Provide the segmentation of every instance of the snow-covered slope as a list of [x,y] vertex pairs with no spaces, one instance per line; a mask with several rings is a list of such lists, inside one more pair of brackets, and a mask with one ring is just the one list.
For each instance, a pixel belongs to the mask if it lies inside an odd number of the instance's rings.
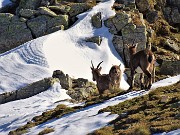
[[[94,105],[81,110],[70,114],[58,119],[54,119],[40,125],[31,129],[27,134],[29,135],[33,135],[37,134],[44,129],[48,127],[54,128],[56,131],[50,134],[57,135],[84,135],[91,132],[104,126],[109,122],[117,117],[117,115],[109,115],[109,113],[98,114],[99,110],[108,106],[114,105],[129,99],[149,93],[143,90],[140,91],[136,91],[128,93],[124,95],[118,96],[108,100],[103,103]],[[20,100],[15,101],[0,105],[0,135],[7,135],[9,131],[16,129],[16,128],[25,124],[29,121],[35,116],[39,115],[43,112],[49,109],[55,108],[56,104],[65,104],[69,106],[76,106],[82,104],[71,104],[67,102],[61,102],[55,103],[60,100],[69,99],[70,97],[66,95],[66,91],[62,89],[59,83],[55,83],[53,87],[48,90],[37,95],[26,99]],[[165,86],[173,84],[180,80],[180,75],[173,77],[154,83],[152,87],[154,89],[160,86]]]
[[[102,28],[98,29],[93,28],[91,21],[91,16],[95,15],[98,11],[102,13],[102,19],[104,20],[111,16],[115,14],[115,13],[111,8],[115,0],[111,0],[106,2],[98,4],[93,9],[78,16],[79,20],[69,29],[65,31],[59,31],[49,35],[30,41],[24,44],[19,47],[0,55],[0,70],[1,68],[0,77],[0,93],[11,91],[18,89],[28,84],[39,80],[52,75],[53,71],[59,69],[68,74],[72,77],[79,78],[84,78],[88,79],[92,82],[92,77],[90,68],[92,59],[94,65],[96,65],[103,60],[102,67],[102,73],[108,73],[112,65],[118,65],[122,63],[121,68],[122,69],[124,68],[123,64],[120,57],[117,53],[112,44],[112,36],[104,25]],[[99,46],[94,43],[87,42],[83,41],[87,38],[94,36],[101,36],[103,39],[101,45]],[[123,89],[128,89],[128,85],[124,79],[122,79],[121,85]]]
[[[104,25],[102,28],[98,29],[93,28],[90,22],[91,16],[98,12],[102,12],[102,18],[106,19],[116,13],[110,9],[115,0],[111,0],[100,3],[91,10],[78,16],[79,20],[69,29],[65,31],[59,31],[49,35],[27,42],[19,47],[0,55],[0,93],[8,91],[12,91],[31,83],[52,75],[53,70],[60,69],[71,76],[76,78],[81,77],[91,80],[92,78],[90,69],[91,61],[96,65],[103,60],[102,67],[103,68],[102,73],[107,73],[112,65],[113,64],[119,65],[121,62],[121,58],[119,57],[112,44],[112,36]],[[65,116],[59,119],[55,119],[36,127],[32,128],[28,134],[32,135],[35,134],[47,127],[51,127],[55,129],[55,132],[49,134],[73,135],[71,134],[83,135],[93,131],[106,125],[110,121],[116,118],[118,115],[109,115],[109,113],[97,114],[99,110],[110,105],[115,105],[128,99],[148,93],[142,90],[143,91],[133,92],[113,98],[100,104],[95,105]],[[0,135],[7,135],[9,131],[16,129],[16,128],[25,124],[35,116],[39,115],[46,110],[54,108],[57,104],[57,101],[71,98],[66,94],[66,90],[62,89],[59,83],[55,83],[53,87],[44,92],[29,98],[15,101],[0,105]],[[153,84],[152,89],[162,86],[173,84],[180,80],[180,75],[179,75]],[[93,43],[88,43],[84,41],[86,37],[91,37],[93,36],[102,36],[103,38],[101,45],[99,46]],[[124,77],[121,83],[122,89],[126,89],[129,87]],[[58,102],[58,104],[62,103],[72,107],[78,104],[71,104],[67,102]],[[121,67],[123,70],[123,63]]]
[[10,0],[0,0],[0,8],[1,8],[7,5],[8,4],[12,3],[11,2]]

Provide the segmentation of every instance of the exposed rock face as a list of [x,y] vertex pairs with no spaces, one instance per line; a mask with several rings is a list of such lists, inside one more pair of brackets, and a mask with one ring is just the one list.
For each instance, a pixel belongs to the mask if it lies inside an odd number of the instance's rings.
[[101,12],[98,12],[96,15],[92,16],[91,21],[92,21],[92,25],[96,28],[101,28],[102,26]]
[[74,3],[70,5],[71,8],[69,12],[70,17],[74,17],[79,14],[86,11],[92,7],[86,3]]
[[34,10],[38,8],[40,6],[41,0],[20,0],[19,7],[19,9],[23,9],[21,8],[26,9],[30,9]]
[[18,90],[12,92],[8,92],[6,93],[0,94],[0,104],[6,103],[12,101],[16,100],[23,99],[30,97],[39,93],[45,91],[53,85],[53,83],[57,81],[58,80],[56,80],[52,78],[45,78],[45,79],[35,82],[25,87]]
[[75,22],[76,20],[76,15],[77,15],[91,8],[91,2],[95,3],[95,0],[94,1],[88,0],[84,3],[71,3],[67,4],[59,3],[55,0],[12,0],[14,4],[13,9],[8,8],[7,10],[5,9],[0,10],[0,12],[4,11],[8,12],[8,9],[12,10],[13,14],[7,13],[0,13],[0,36],[1,41],[0,42],[0,53],[7,51],[35,38],[43,36],[59,30],[63,30],[68,28],[71,21],[71,24]]
[[158,11],[151,11],[146,14],[146,18],[149,23],[154,23],[158,18]]
[[21,17],[30,18],[39,12],[35,11],[37,10],[27,9],[21,9],[19,12],[19,14]]
[[126,13],[125,11],[121,11],[117,13],[115,13],[117,14],[113,17],[105,21],[105,26],[109,28],[109,30],[113,35],[114,33],[113,41],[112,41],[116,50],[122,58],[126,65],[127,67],[129,64],[129,60],[130,60],[128,51],[127,44],[130,44],[138,42],[138,51],[146,48],[146,44],[147,40],[146,35],[146,28],[144,24],[143,25],[142,15],[139,13],[130,13],[132,12]]
[[60,81],[60,85],[61,83],[62,88],[67,89],[71,88],[72,86],[72,80],[69,76],[68,74],[64,74],[61,70],[56,70],[55,72],[54,70],[52,77],[54,78],[58,78]]
[[71,98],[76,100],[77,101],[81,101],[87,99],[87,98],[96,94],[97,94],[97,89],[95,84],[91,82],[90,82],[86,79],[80,78],[76,79],[69,77],[69,75],[68,74],[64,74],[61,70],[57,70],[53,72],[53,76],[51,77],[56,78],[58,78],[60,81],[60,83],[62,87],[63,88],[68,90],[67,94],[70,95]]
[[44,7],[39,7],[39,9],[38,9],[40,14],[45,15],[51,16],[52,17],[56,17],[58,15],[52,11],[48,8]]
[[19,45],[21,45],[23,43],[33,39],[31,33],[31,32],[26,25],[26,23],[21,21],[19,17],[12,15],[14,14],[4,13],[0,13],[0,45],[0,53],[2,53],[18,46]]
[[160,70],[160,74],[167,75],[171,75],[172,76],[180,74],[180,61],[166,61],[164,60],[161,66]]
[[60,15],[56,17],[52,18],[48,16],[42,15],[43,16],[39,16],[35,18],[31,19],[27,21],[27,25],[30,29],[32,32],[33,36],[37,38],[38,37],[45,35],[51,32],[52,30],[52,32],[55,30],[65,29],[61,26],[63,25],[66,29],[68,26],[68,16],[66,15]]

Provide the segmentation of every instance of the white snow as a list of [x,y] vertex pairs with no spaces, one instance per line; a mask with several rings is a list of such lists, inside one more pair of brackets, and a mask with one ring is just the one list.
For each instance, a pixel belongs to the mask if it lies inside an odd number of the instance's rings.
[[[124,66],[120,57],[115,50],[112,44],[112,36],[104,25],[102,28],[98,29],[93,28],[90,22],[91,16],[101,11],[103,20],[107,19],[109,17],[114,15],[115,13],[111,8],[115,0],[110,0],[100,3],[92,9],[78,16],[79,20],[70,28],[64,31],[58,31],[54,33],[28,42],[14,49],[0,55],[0,93],[16,90],[31,83],[52,75],[53,70],[59,69],[72,77],[77,78],[81,77],[92,81],[92,77],[90,68],[92,59],[95,66],[103,60],[102,67],[102,73],[107,73],[112,65],[118,65],[122,63],[121,69],[123,70]],[[35,116],[39,115],[45,111],[54,108],[58,104],[64,104],[71,106],[83,105],[83,103],[79,104],[73,104],[62,100],[71,98],[66,94],[66,90],[62,89],[59,83],[55,83],[51,88],[44,92],[29,98],[6,103],[0,105],[0,135],[7,135],[9,131],[13,130],[31,120]],[[50,127],[55,129],[55,132],[49,134],[74,135],[72,134],[83,135],[91,132],[104,126],[109,122],[117,117],[117,115],[110,115],[109,112],[98,114],[99,110],[108,106],[117,104],[126,100],[149,93],[146,91],[142,90],[137,92],[131,92],[108,100],[103,103],[97,104],[78,111],[64,116],[64,117],[58,119],[54,119],[33,128],[26,134],[32,135],[33,134],[37,134],[45,128]],[[162,86],[165,86],[173,84],[180,80],[180,75],[168,78],[155,83],[152,85],[152,89]],[[102,36],[103,38],[101,45],[99,46],[93,43],[83,41],[87,38],[93,36]],[[126,81],[126,76],[124,75],[120,86],[125,90],[129,87]],[[176,133],[180,131],[177,129]]]
[[0,0],[0,8],[1,8],[7,5],[8,4],[12,3],[11,2],[10,0]]

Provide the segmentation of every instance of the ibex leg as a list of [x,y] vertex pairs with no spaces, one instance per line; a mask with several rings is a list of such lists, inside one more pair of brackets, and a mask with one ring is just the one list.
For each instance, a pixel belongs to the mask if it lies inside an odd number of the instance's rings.
[[131,81],[130,88],[128,89],[132,89],[134,86],[135,73],[136,72],[131,70]]
[[145,88],[150,89],[152,85],[152,77],[151,73],[147,70],[142,71],[147,75],[148,78],[146,84]]
[[140,77],[141,89],[144,89],[144,73],[141,73]]

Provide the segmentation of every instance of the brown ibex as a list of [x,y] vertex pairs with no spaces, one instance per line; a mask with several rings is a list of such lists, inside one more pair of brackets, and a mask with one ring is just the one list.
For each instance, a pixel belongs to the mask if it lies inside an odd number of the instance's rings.
[[110,70],[109,72],[110,82],[110,88],[115,89],[119,88],[120,87],[120,83],[122,76],[122,72],[120,68],[120,65],[113,65]]
[[[131,81],[130,88],[131,90],[134,86],[135,73],[141,73],[140,79],[141,83],[141,88],[144,89],[142,88],[150,89],[152,84],[152,78],[153,76],[153,80],[154,82],[155,72],[155,57],[151,50],[145,49],[138,52],[136,52],[137,48],[137,44],[134,45],[128,45],[130,56],[130,65],[129,63],[131,70]],[[148,78],[146,82],[146,84],[144,87],[144,74],[146,74]]]
[[100,68],[100,65],[103,61],[99,63],[97,67],[95,69],[92,62],[91,60],[92,68],[91,66],[92,73],[93,79],[92,77],[93,81],[96,81],[96,85],[98,89],[100,96],[103,96],[101,95],[105,92],[104,91],[109,89],[109,85],[110,81],[109,74],[102,74],[102,76],[100,72],[102,68],[101,66]]

